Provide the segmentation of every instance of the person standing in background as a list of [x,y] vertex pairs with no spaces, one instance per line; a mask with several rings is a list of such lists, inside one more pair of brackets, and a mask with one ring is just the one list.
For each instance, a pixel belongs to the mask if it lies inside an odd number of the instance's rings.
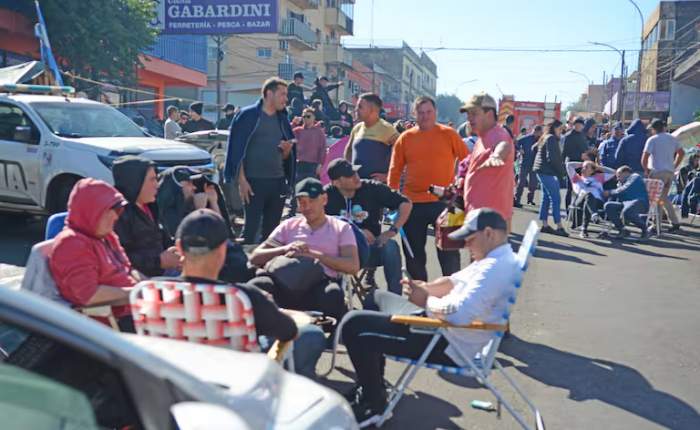
[[203,102],[195,102],[190,105],[189,110],[189,114],[190,118],[188,122],[182,127],[182,131],[188,133],[207,130],[212,130],[215,128],[213,123],[202,117],[203,106]]
[[516,143],[516,150],[520,152],[522,159],[518,177],[518,182],[513,204],[514,207],[522,207],[521,199],[524,188],[528,187],[527,204],[534,205],[534,196],[537,185],[537,175],[532,171],[535,154],[533,147],[539,140],[543,133],[543,129],[541,125],[534,126],[533,133],[520,137]]
[[167,118],[164,124],[164,138],[170,140],[174,139],[182,133],[182,129],[178,123],[179,113],[179,109],[175,106],[172,105],[167,108]]
[[[310,177],[318,179],[321,173],[321,167],[325,159],[326,151],[326,137],[324,131],[321,127],[317,126],[313,108],[306,108],[303,112],[302,117],[303,121],[302,125],[292,129],[297,140],[296,183]],[[290,216],[295,215],[297,206],[296,198],[291,200],[290,207]]]
[[228,102],[222,109],[225,115],[224,117],[220,118],[216,125],[216,130],[228,130],[230,127],[232,121],[235,114],[236,109],[234,105]]

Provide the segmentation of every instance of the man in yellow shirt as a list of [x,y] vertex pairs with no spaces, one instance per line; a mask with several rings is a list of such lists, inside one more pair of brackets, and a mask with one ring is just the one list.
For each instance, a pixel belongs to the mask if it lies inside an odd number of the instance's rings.
[[386,183],[393,145],[398,137],[398,133],[391,124],[379,117],[382,106],[382,100],[376,94],[366,93],[359,96],[356,110],[359,122],[352,130],[346,147],[344,156],[351,164],[361,166],[358,172],[361,179],[373,179]]

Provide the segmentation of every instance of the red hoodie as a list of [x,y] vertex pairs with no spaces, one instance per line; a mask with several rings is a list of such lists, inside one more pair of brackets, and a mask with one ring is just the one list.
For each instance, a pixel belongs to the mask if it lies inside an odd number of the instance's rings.
[[[94,236],[97,225],[102,214],[124,198],[115,188],[103,181],[87,178],[77,182],[70,195],[68,203],[68,214],[65,227],[56,237],[49,258],[49,267],[61,295],[70,302],[77,305],[85,305],[96,292],[98,285],[121,287],[133,286],[136,280],[130,275],[131,264],[119,242],[118,236],[113,232],[101,239]],[[112,307],[116,318],[130,314],[127,306]]]

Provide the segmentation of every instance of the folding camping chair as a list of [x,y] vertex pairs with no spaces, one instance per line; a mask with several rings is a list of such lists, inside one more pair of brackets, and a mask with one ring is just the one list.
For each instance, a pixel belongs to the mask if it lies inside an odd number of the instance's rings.
[[[258,344],[251,302],[244,292],[232,286],[172,281],[159,281],[149,280],[137,284],[130,293],[130,302],[135,329],[138,335],[164,337],[229,348],[240,351],[259,352],[260,348]],[[275,342],[268,355],[280,362],[284,359],[290,371],[294,371],[291,342],[287,345],[283,342]]]
[[644,179],[644,181],[649,199],[649,210],[646,216],[647,226],[656,229],[657,237],[661,237],[661,220],[663,213],[662,206],[660,200],[664,185],[663,181],[658,179]]
[[[412,331],[433,335],[431,341],[418,360],[401,357],[387,355],[387,358],[408,364],[394,386],[388,399],[388,404],[381,416],[376,416],[360,424],[361,428],[371,425],[381,426],[391,415],[392,411],[398,403],[420,367],[425,367],[453,374],[457,374],[474,378],[493,393],[497,400],[499,411],[502,404],[520,425],[524,429],[544,429],[544,423],[539,411],[533,403],[511,377],[509,377],[495,357],[497,351],[504,334],[510,315],[510,309],[515,302],[517,293],[522,285],[519,281],[513,287],[512,293],[504,307],[500,323],[485,323],[476,321],[464,326],[453,326],[439,319],[396,315],[392,317],[392,322],[409,325]],[[449,327],[468,330],[486,330],[492,332],[493,336],[481,353],[474,357],[462,357],[467,364],[464,368],[427,363],[427,358],[443,334],[442,330]],[[512,406],[493,385],[489,378],[494,367],[498,370],[526,403],[535,417],[535,426],[528,425],[522,415],[518,412]],[[522,274],[527,270],[529,256],[534,252],[536,240],[539,230],[535,222],[531,222],[525,234],[517,256]]]

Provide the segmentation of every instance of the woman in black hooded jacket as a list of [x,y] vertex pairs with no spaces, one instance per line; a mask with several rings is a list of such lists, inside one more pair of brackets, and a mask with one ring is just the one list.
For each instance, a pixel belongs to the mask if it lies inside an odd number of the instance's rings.
[[[563,236],[568,236],[561,222],[561,202],[559,182],[559,178],[566,175],[559,145],[562,123],[558,120],[554,120],[547,125],[547,131],[532,148],[535,155],[532,171],[536,173],[542,189],[542,199],[539,212],[539,218],[542,223],[541,232]],[[556,230],[549,226],[548,217],[550,202],[552,207],[552,218],[557,226]]]

